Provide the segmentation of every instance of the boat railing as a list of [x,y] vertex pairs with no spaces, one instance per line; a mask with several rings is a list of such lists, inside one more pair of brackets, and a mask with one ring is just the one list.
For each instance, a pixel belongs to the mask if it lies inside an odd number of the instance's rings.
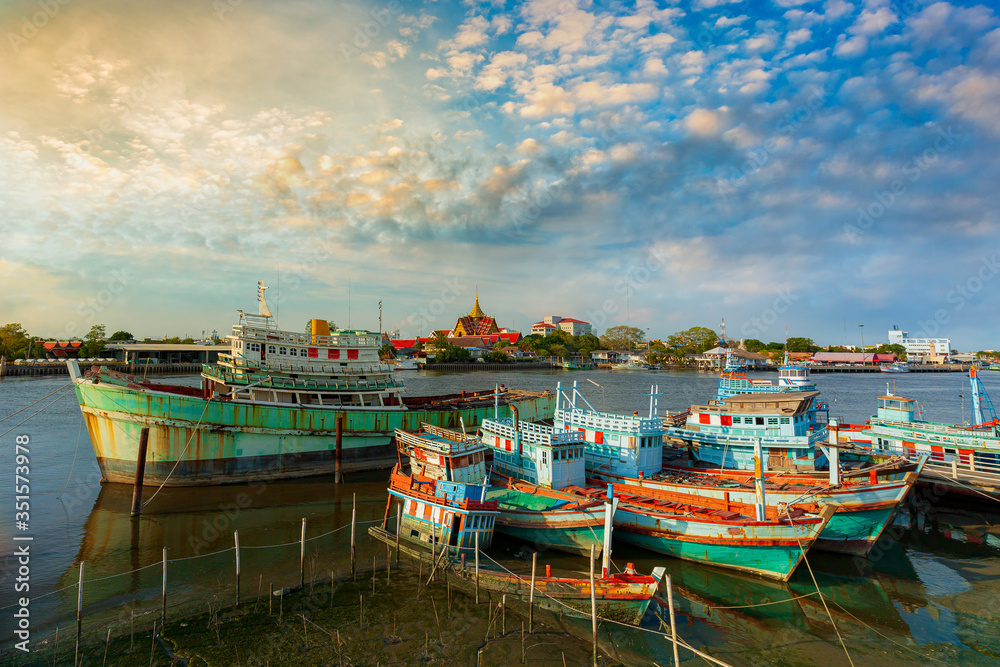
[[301,390],[306,389],[320,391],[385,391],[398,389],[402,386],[397,381],[389,379],[385,381],[356,380],[352,383],[349,378],[343,381],[331,380],[308,380],[301,378],[285,378],[264,373],[250,372],[226,372],[213,365],[204,365],[202,369],[202,375],[233,385],[260,383],[262,387]]
[[523,443],[537,445],[550,446],[585,442],[584,434],[578,431],[558,430],[552,427],[530,422],[519,421],[516,431],[512,419],[485,419],[482,424],[483,431],[491,431],[505,438],[513,440],[518,436]]
[[930,431],[940,434],[966,437],[970,435],[974,435],[981,434],[987,436],[993,435],[990,431],[982,428],[974,427],[963,427],[955,425],[943,424],[931,422],[921,422],[917,423],[905,421],[900,421],[874,417],[871,421],[872,426],[882,425],[906,429],[923,433]]
[[873,443],[872,448],[873,453],[897,455],[913,460],[921,456],[928,456],[927,463],[950,468],[953,477],[957,478],[959,472],[1000,475],[1000,450],[989,452],[984,452],[969,450],[955,454],[938,451],[927,451],[910,447],[901,447],[883,444],[879,445]]
[[315,335],[302,333],[281,331],[236,325],[233,330],[233,335],[242,340],[262,341],[268,344],[291,344],[303,346],[332,347],[356,347],[379,348],[381,344],[381,336],[355,331],[336,332],[329,335]]
[[554,414],[555,419],[574,426],[589,427],[596,430],[603,430],[652,435],[662,431],[662,424],[659,420],[633,416],[604,413],[577,408],[570,409],[559,409]]

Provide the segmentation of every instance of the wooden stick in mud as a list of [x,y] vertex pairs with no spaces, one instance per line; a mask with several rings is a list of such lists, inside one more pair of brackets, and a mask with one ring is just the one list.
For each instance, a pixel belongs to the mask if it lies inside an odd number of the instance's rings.
[[474,533],[475,537],[475,582],[476,604],[478,605],[480,600],[479,591],[479,534],[478,531]]
[[356,582],[355,542],[356,510],[356,493],[354,493],[352,503],[351,537],[350,544],[351,572],[354,579]]
[[344,414],[338,414],[336,418],[335,453],[335,483],[343,483],[342,462],[342,442],[343,424]]
[[162,586],[161,609],[161,626],[165,623],[167,602],[167,548],[163,546],[162,563]]
[[535,589],[537,557],[537,551],[532,556],[531,585],[529,596],[528,627],[528,632],[531,633],[533,629],[533,604]]
[[401,528],[402,510],[402,503],[397,503],[397,515],[395,543],[396,552],[395,556],[397,567],[399,563],[399,545]]
[[597,667],[598,661],[597,634],[596,596],[595,577],[595,546],[591,543],[590,554],[590,585],[591,601],[592,623],[593,659],[594,666]]
[[148,444],[149,428],[145,427],[141,429],[140,435],[139,448],[137,456],[137,464],[134,481],[134,485],[131,512],[130,517],[138,517],[140,513],[146,456]]
[[676,625],[674,611],[674,605],[673,600],[671,575],[666,574],[666,583],[668,602],[668,608],[670,619],[670,623],[672,639],[673,653],[675,667],[680,665],[679,660]]
[[238,530],[234,531],[235,551],[236,573],[236,606],[238,607],[240,603],[240,550],[238,534]]
[[85,562],[81,560],[79,571],[78,589],[77,610],[77,632],[74,659],[74,666],[78,665],[82,628],[82,606],[83,588],[84,568]]
[[305,539],[307,522],[305,517],[303,516],[301,526],[300,549],[300,588],[304,586],[304,570],[305,548]]

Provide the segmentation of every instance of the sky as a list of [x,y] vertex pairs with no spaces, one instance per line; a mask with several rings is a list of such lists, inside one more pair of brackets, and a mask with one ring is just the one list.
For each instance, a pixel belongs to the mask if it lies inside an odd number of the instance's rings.
[[81,337],[94,323],[144,336],[226,334],[240,309],[253,313],[260,279],[283,329],[300,330],[311,316],[358,328],[381,328],[409,337],[452,326],[475,300],[503,326],[522,331],[549,313],[591,321],[596,331],[628,323],[656,338],[693,326],[725,327],[730,338],[809,337],[823,345],[885,342],[888,328],[949,337],[959,350],[1000,349],[1000,166],[1000,17],[986,3],[697,0],[692,2],[549,0],[486,3],[211,0],[156,2],[40,0],[0,4],[0,323],[19,322],[35,336]]

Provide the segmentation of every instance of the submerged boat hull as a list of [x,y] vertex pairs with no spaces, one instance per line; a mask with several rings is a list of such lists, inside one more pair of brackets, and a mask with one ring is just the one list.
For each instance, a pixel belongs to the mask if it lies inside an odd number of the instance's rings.
[[[452,428],[474,428],[495,412],[492,402],[484,400],[474,407],[447,406],[443,409],[332,409],[241,403],[110,384],[79,380],[74,387],[105,482],[133,483],[135,475],[141,429],[149,428],[144,484],[157,486],[212,485],[324,475],[335,473],[336,416],[344,415],[342,442],[342,471],[390,468],[398,459],[392,443],[394,429],[419,430],[423,423]],[[554,395],[509,392],[506,400],[516,404],[521,415],[539,420],[551,417],[554,407]],[[499,410],[501,416],[510,414],[510,407],[501,403]]]
[[[468,589],[473,590],[477,588],[513,597],[523,602],[533,601],[535,605],[558,616],[567,616],[590,619],[591,615],[591,587],[588,579],[539,576],[535,577],[535,595],[531,595],[531,574],[518,574],[502,569],[485,554],[479,554],[482,562],[477,575],[473,556],[466,553],[463,561],[453,547],[448,547],[448,561],[439,565],[439,570],[454,577]],[[663,568],[655,568],[653,576],[637,576],[619,575],[605,578],[598,576],[595,580],[594,593],[597,615],[601,618],[636,625],[641,621],[655,593],[664,572]],[[411,557],[430,563],[435,560],[426,546],[401,536],[399,549]],[[372,537],[392,547],[396,545],[396,535],[381,527],[371,526],[368,531]]]

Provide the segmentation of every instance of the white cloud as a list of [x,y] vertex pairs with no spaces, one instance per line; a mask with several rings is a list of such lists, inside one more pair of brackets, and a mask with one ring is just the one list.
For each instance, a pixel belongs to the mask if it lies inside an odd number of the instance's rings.
[[689,113],[684,122],[686,128],[693,134],[701,136],[709,136],[717,134],[720,130],[721,126],[721,116],[716,112],[708,109],[698,108]]

